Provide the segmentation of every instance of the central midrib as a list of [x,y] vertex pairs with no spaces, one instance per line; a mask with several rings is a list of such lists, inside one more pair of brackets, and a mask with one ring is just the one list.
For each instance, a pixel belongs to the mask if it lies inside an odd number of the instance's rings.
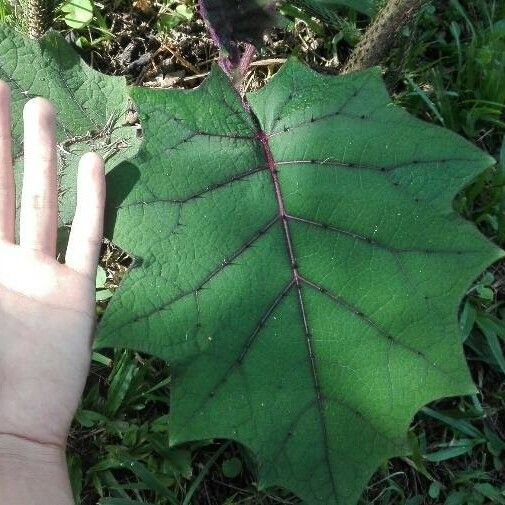
[[[271,177],[278,208],[279,217],[281,221],[288,255],[291,267],[293,282],[297,290],[299,307],[303,324],[308,356],[316,399],[317,408],[321,424],[321,429],[323,438],[324,454],[333,494],[336,500],[338,498],[336,482],[333,475],[329,452],[328,435],[324,410],[324,399],[320,388],[318,368],[315,356],[313,351],[312,338],[308,323],[302,289],[302,278],[299,273],[299,267],[296,259],[290,227],[289,218],[286,208],[283,196],[276,163],[270,146],[268,134],[258,127],[255,137],[262,147],[263,151]],[[253,116],[253,119],[258,119]],[[253,115],[251,110],[250,114]]]

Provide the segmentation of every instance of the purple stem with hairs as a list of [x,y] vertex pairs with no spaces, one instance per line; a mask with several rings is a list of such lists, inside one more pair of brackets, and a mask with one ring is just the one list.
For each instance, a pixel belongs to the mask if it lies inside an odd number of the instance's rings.
[[256,49],[253,44],[247,43],[242,54],[236,42],[231,43],[231,49],[226,56],[223,52],[225,45],[218,32],[214,28],[210,22],[205,2],[205,0],[198,0],[198,6],[201,17],[204,19],[208,32],[211,38],[220,51],[220,56],[218,60],[219,65],[230,78],[235,86],[238,87],[246,74],[256,53]]

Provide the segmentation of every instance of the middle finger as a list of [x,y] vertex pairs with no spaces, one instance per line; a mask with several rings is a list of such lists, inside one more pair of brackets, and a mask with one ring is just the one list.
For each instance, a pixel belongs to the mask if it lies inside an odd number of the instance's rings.
[[26,103],[24,110],[24,170],[20,222],[20,246],[55,257],[56,252],[57,214],[57,183],[56,138],[55,130],[56,114],[52,104],[43,98],[35,98]]

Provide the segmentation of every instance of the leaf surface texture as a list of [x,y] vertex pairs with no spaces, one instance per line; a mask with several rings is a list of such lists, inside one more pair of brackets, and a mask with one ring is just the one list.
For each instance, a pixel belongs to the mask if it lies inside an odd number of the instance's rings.
[[90,68],[58,33],[49,33],[39,41],[26,38],[7,25],[0,24],[0,78],[10,84],[12,95],[13,144],[18,203],[22,187],[23,159],[23,135],[22,110],[28,99],[40,96],[49,99],[56,106],[58,114],[57,125],[58,157],[60,184],[60,226],[68,225],[72,221],[76,199],[76,173],[80,156],[90,150],[99,152],[107,160],[105,169],[109,170],[135,154],[141,141],[136,137],[134,128],[126,123],[128,108],[128,94],[125,78],[107,76]]
[[167,359],[173,366],[171,442],[213,438],[233,438],[248,447],[257,457],[260,486],[280,485],[297,493],[307,504],[354,504],[374,470],[388,458],[405,453],[405,433],[416,411],[435,398],[475,392],[463,354],[457,321],[458,304],[472,280],[502,253],[452,210],[453,196],[494,160],[454,134],[416,119],[392,103],[376,69],[341,77],[319,75],[291,59],[264,89],[249,95],[245,105],[217,68],[197,91],[134,89],[132,93],[141,113],[145,137],[140,153],[126,168],[110,173],[109,224],[112,240],[138,258],[107,310],[99,329],[98,346],[126,346]]

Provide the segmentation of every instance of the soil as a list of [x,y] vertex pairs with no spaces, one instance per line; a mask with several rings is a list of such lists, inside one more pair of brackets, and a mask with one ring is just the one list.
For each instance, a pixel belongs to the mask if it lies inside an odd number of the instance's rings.
[[[161,7],[155,2],[145,12],[140,9],[123,9],[106,15],[107,25],[115,36],[93,48],[82,50],[82,56],[91,66],[107,74],[126,76],[130,83],[144,86],[170,88],[192,88],[201,83],[218,57],[218,52],[208,35],[203,21],[195,16],[195,20],[165,32],[158,29],[157,21]],[[341,42],[336,51],[327,41],[329,36],[318,35],[302,21],[297,21],[286,27],[274,29],[265,40],[250,69],[244,80],[246,92],[261,87],[266,79],[283,63],[288,56],[294,54],[314,68],[323,69],[327,72],[336,72],[349,53],[349,46]],[[73,31],[66,36],[69,41],[75,41],[78,37]],[[92,32],[93,37],[99,37],[98,33]]]

